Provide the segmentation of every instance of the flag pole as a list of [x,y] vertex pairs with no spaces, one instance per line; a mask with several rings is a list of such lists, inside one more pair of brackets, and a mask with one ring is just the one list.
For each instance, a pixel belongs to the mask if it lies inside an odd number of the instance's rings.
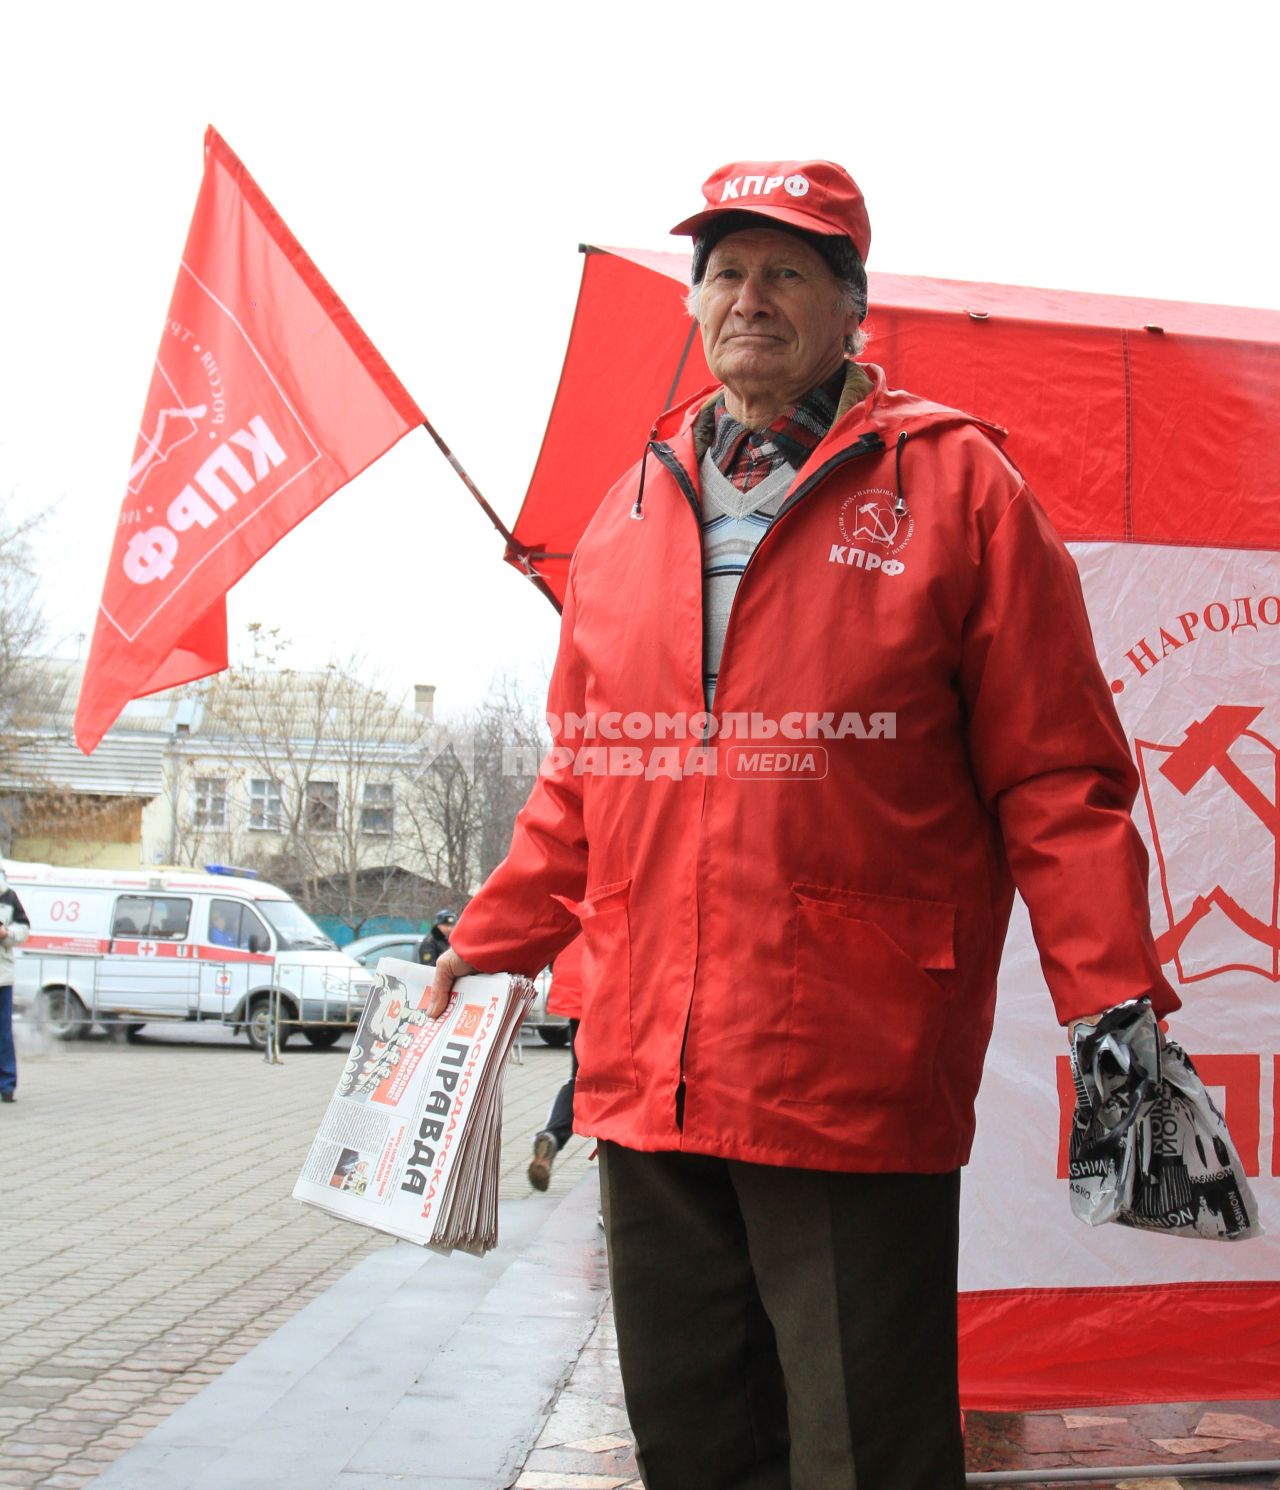
[[421,418],[423,425],[441,452],[505,541],[508,555],[516,561],[536,588],[549,600],[559,613],[561,606],[554,593],[533,566],[530,550],[519,545],[452,451],[425,415]]

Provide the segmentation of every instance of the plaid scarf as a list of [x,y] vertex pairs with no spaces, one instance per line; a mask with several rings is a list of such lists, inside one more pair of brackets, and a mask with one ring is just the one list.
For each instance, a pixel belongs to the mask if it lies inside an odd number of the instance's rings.
[[794,405],[787,407],[765,430],[753,431],[736,422],[727,412],[723,391],[714,406],[714,433],[709,452],[715,465],[738,490],[748,493],[783,462],[798,470],[831,428],[844,386],[846,369],[843,362],[827,381],[814,388]]

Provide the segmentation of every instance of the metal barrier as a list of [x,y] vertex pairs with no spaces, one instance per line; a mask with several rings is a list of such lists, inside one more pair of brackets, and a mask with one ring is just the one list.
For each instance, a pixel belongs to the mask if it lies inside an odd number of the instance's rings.
[[[282,1064],[282,1051],[292,1029],[301,1029],[305,1035],[308,1030],[335,1029],[334,1042],[344,1030],[355,1030],[373,986],[373,975],[368,969],[352,968],[346,976],[344,987],[336,991],[334,985],[339,976],[332,968],[288,968],[282,973],[278,962],[273,974],[266,1007],[266,1033],[263,1045],[263,1061],[268,1064]],[[523,1065],[523,1050],[519,1036],[513,1043],[509,1059]],[[322,1017],[308,1016],[307,1009],[318,1005],[327,1011]],[[342,1000],[342,1011],[336,1018],[331,1012],[337,998]],[[520,1035],[535,1030],[527,1015]],[[252,1010],[246,1010],[246,1023],[252,1016]]]
[[[374,984],[372,974],[366,969],[354,966],[349,969],[288,965],[283,967],[278,960],[273,967],[272,979],[265,1005],[266,1028],[262,1059],[269,1064],[282,1064],[282,1051],[290,1033],[297,1028],[314,1044],[321,1046],[336,1043],[343,1032],[352,1031],[358,1024]],[[332,1037],[324,1040],[314,1039],[310,1032],[333,1030]],[[246,1010],[246,1024],[255,1014],[251,1008]]]
[[[262,1050],[264,1063],[279,1064],[290,1034],[297,1031],[323,1049],[357,1026],[375,981],[372,973],[363,967],[315,966],[275,960],[267,990],[244,992],[244,963],[162,956],[112,959],[99,953],[21,953],[18,964],[19,1005],[28,1007],[28,1016],[59,1039],[71,1039],[95,1025],[128,1029],[150,1023],[210,1023],[245,1029],[254,1048]],[[526,1033],[536,1038],[532,1009],[510,1054],[514,1063],[523,1064],[522,1039]]]
[[19,955],[15,981],[20,1004],[35,1025],[62,1039],[73,1039],[96,1024],[109,1028],[132,1027],[153,1023],[209,1022],[234,1026],[243,1022],[236,1016],[238,1000],[232,997],[231,964],[204,960],[129,958],[126,965],[115,967],[111,959],[95,953],[23,953]]
[[128,1028],[150,1022],[183,1022],[199,1010],[201,995],[200,974],[197,965],[174,966],[174,960],[136,960],[126,975],[99,954],[67,952],[54,954],[20,952],[14,980],[20,1003],[33,1023],[59,1039],[75,1039],[95,1025]]
[[329,1039],[311,1037],[317,1046],[332,1043],[358,1023],[373,981],[366,969],[273,964],[271,982],[266,992],[245,992],[244,963],[159,956],[115,960],[96,952],[20,953],[15,974],[17,1004],[36,1025],[59,1039],[74,1039],[95,1025],[128,1029],[150,1023],[208,1023],[247,1029],[257,1020],[261,1022],[260,1043],[268,1060],[278,1061],[290,1029],[333,1031]]

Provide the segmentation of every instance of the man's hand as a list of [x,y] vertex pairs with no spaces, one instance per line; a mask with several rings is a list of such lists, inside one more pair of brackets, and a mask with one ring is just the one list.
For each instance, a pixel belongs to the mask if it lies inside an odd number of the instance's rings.
[[1070,1021],[1067,1027],[1068,1040],[1074,1042],[1076,1030],[1082,1026],[1095,1027],[1103,1016],[1104,1011],[1097,1014],[1081,1017]]
[[436,964],[432,986],[432,995],[427,1010],[428,1016],[435,1018],[443,1013],[456,979],[479,971],[464,960],[460,954],[450,949],[441,955]]

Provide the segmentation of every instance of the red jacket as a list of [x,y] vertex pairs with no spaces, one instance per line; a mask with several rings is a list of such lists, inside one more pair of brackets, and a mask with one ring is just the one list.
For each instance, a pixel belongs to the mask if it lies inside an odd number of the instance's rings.
[[582,971],[584,951],[583,939],[579,936],[567,945],[555,958],[547,1001],[548,1011],[569,1018],[580,1018],[583,998]]
[[[730,620],[717,684],[715,758],[672,730],[702,709],[701,562],[695,420],[706,394],[661,418],[641,470],[633,469],[606,497],[575,552],[549,700],[556,747],[517,822],[510,854],[463,913],[451,945],[480,969],[535,971],[583,925],[585,950],[576,1111],[579,1130],[643,1150],[671,1149],[819,1169],[945,1171],[966,1161],[1014,883],[1025,898],[1061,1022],[1148,993],[1162,1014],[1179,1003],[1162,976],[1149,931],[1146,855],[1128,814],[1138,782],[1093,646],[1075,566],[990,429],[968,416],[886,388],[877,368],[876,386],[864,401],[843,412],[801,471],[743,575]],[[794,749],[795,780],[723,739],[728,717],[755,713],[770,746]]]

